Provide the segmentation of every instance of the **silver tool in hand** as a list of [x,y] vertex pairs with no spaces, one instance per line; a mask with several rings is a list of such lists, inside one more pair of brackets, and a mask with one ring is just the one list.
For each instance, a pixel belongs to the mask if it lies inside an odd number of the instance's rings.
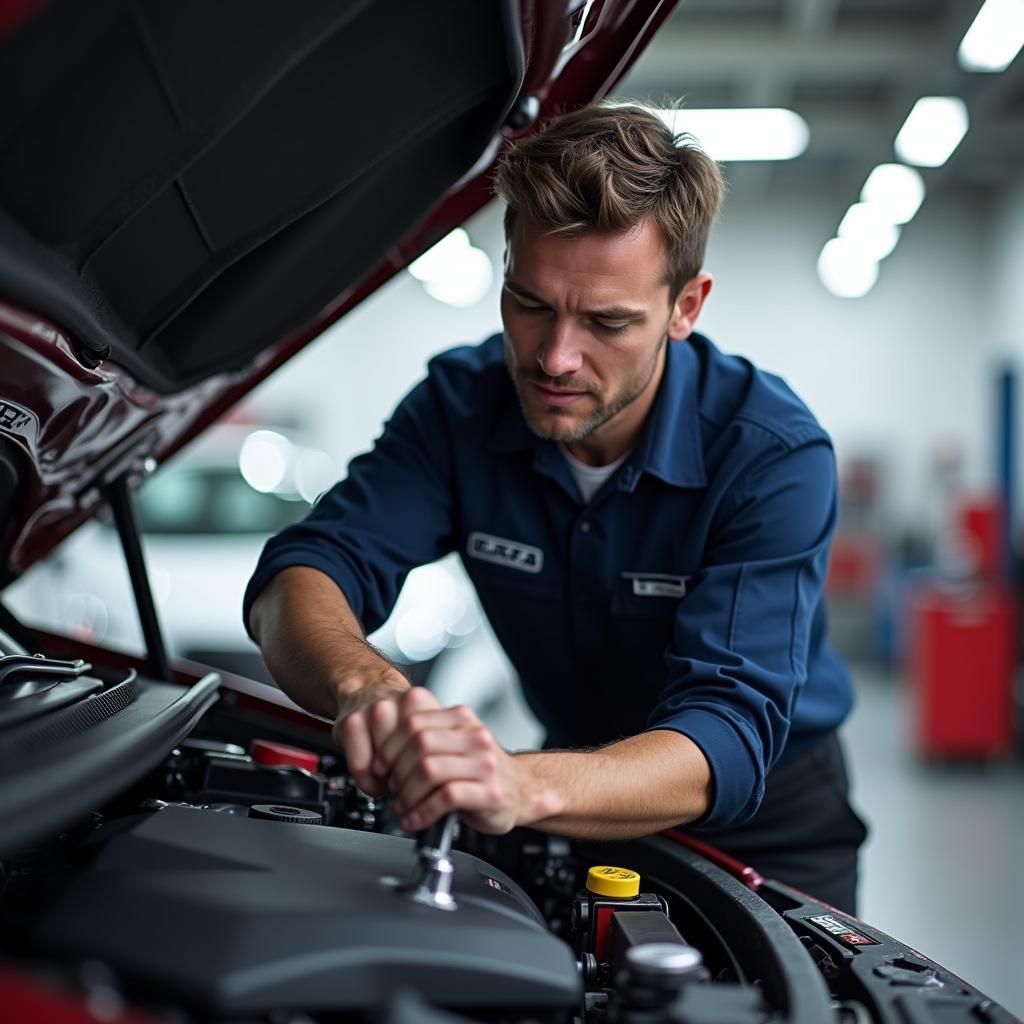
[[443,910],[455,910],[457,905],[451,891],[455,869],[450,857],[452,844],[458,832],[458,817],[452,812],[418,835],[416,846],[417,862],[409,879],[400,890],[416,902]]

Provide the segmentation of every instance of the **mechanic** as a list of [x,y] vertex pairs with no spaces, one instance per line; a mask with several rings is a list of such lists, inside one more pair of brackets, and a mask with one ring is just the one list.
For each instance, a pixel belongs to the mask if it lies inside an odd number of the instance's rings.
[[[330,719],[354,780],[369,794],[393,793],[404,829],[418,831],[452,810],[484,833],[528,826],[573,837],[626,839],[681,825],[762,872],[853,912],[862,824],[848,805],[844,762],[835,731],[853,703],[847,671],[826,642],[822,589],[837,507],[834,455],[828,435],[782,381],[720,351],[694,328],[713,281],[702,269],[706,242],[725,190],[717,164],[643,107],[595,104],[565,116],[510,149],[496,171],[496,191],[506,204],[502,335],[433,358],[426,377],[400,404],[370,453],[360,456],[304,520],[269,540],[245,595],[244,617],[275,679],[300,705]],[[408,571],[457,549],[547,737],[543,751],[507,753],[468,707],[442,708],[427,688],[415,687],[363,638],[385,622]]]

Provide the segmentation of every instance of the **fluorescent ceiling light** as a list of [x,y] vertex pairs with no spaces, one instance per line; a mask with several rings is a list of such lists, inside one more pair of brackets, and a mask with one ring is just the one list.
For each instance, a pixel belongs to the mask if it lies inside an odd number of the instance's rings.
[[809,137],[808,123],[794,111],[780,108],[727,108],[729,109],[661,110],[656,112],[675,134],[689,133],[695,138],[703,150],[717,161],[771,161],[792,159],[801,155],[807,148]]
[[444,274],[450,261],[457,258],[459,253],[471,245],[467,231],[457,227],[409,265],[407,270],[418,280],[424,282]]
[[892,224],[905,224],[913,218],[925,198],[925,185],[922,177],[916,169],[900,164],[890,163],[877,166],[870,172],[860,195],[861,200],[872,205]]
[[434,609],[420,607],[412,610],[399,618],[395,628],[395,643],[404,661],[415,663],[428,660],[436,656],[445,648],[448,637],[440,617]]
[[239,455],[239,466],[242,476],[253,489],[262,493],[271,493],[282,485],[287,474],[292,450],[292,445],[286,438],[277,432],[266,430],[257,430],[247,436],[242,444]]
[[456,228],[408,266],[409,273],[420,281],[427,292],[437,300],[462,308],[474,305],[488,293],[493,279],[493,268],[489,257],[484,251],[473,246],[465,229]]
[[862,249],[848,239],[834,238],[825,244],[818,260],[818,275],[825,287],[836,296],[846,298],[858,298],[866,294],[876,282],[878,275],[878,263],[865,257]]
[[306,448],[299,453],[295,468],[295,483],[298,493],[308,504],[312,504],[331,486],[337,481],[339,475],[332,459],[327,453],[317,449]]
[[986,0],[961,42],[958,52],[959,63],[965,70],[980,72],[1001,72],[1011,64],[1024,44],[1024,0]]
[[881,260],[890,254],[895,247],[899,238],[900,230],[894,225],[876,208],[872,204],[861,202],[851,206],[838,226],[837,237],[847,240],[858,247],[868,262]]
[[896,137],[894,146],[897,156],[904,162],[921,166],[937,167],[945,163],[967,133],[969,121],[966,105],[957,97],[936,97],[922,97],[917,101]]

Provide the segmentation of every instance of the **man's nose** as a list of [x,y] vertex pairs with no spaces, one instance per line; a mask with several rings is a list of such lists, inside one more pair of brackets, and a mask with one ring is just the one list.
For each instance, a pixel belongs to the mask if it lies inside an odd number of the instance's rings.
[[551,377],[558,377],[578,372],[583,364],[582,352],[579,346],[574,340],[571,324],[556,324],[538,353],[537,360],[544,373]]

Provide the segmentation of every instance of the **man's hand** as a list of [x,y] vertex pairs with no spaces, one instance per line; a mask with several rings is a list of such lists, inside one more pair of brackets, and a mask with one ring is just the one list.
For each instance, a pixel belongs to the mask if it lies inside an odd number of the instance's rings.
[[522,823],[526,779],[522,764],[500,747],[493,735],[468,707],[442,708],[428,690],[416,686],[404,694],[379,698],[339,720],[334,729],[345,750],[348,769],[361,789],[375,796],[391,790],[405,831],[420,831],[455,810],[468,825],[485,833],[502,834]]
[[670,730],[651,730],[595,750],[507,753],[472,711],[465,707],[441,708],[433,694],[419,686],[402,693],[359,694],[366,703],[336,723],[335,735],[345,750],[349,770],[358,785],[373,796],[393,792],[404,830],[421,831],[452,811],[477,831],[502,835],[517,826],[529,826],[563,835],[600,840],[621,840],[649,834],[693,820],[705,813],[714,795],[710,765],[698,746],[688,737]]
[[[384,795],[386,779],[374,775],[370,768],[372,760],[372,738],[367,734],[365,724],[367,712],[378,704],[392,705],[410,690],[410,684],[403,679],[399,679],[397,671],[394,679],[383,677],[364,682],[347,691],[343,689],[337,690],[338,710],[332,729],[332,738],[336,745],[345,750],[347,768],[359,787],[372,796],[378,797]],[[383,716],[391,714],[387,708],[382,708],[377,714]],[[345,725],[352,718],[352,726]],[[347,731],[353,732],[350,739]]]
[[341,591],[328,576],[311,567],[293,566],[278,572],[251,607],[250,624],[273,676],[292,698],[315,714],[334,719],[332,738],[345,752],[349,772],[363,791],[378,797],[392,790],[408,831],[421,830],[453,809],[478,830],[499,833],[512,829],[520,815],[523,767],[499,747],[493,736],[468,708],[441,709],[431,693],[420,687],[412,688],[402,673],[365,642],[361,626]]

